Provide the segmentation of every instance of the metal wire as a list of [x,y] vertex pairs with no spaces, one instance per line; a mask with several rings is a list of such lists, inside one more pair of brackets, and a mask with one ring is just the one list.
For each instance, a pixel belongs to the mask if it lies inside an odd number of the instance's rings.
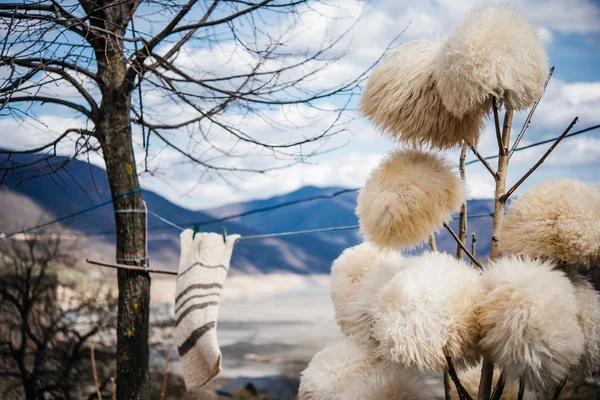
[[240,237],[240,240],[244,240],[261,239],[275,237],[297,235],[324,232],[339,231],[344,230],[357,229],[360,227],[357,225],[350,226],[344,226],[328,228],[324,228],[307,230],[296,231],[273,233],[268,234],[250,235]]
[[40,229],[53,224],[67,220],[94,210],[102,207],[112,203],[115,198],[121,197],[132,194],[136,193],[141,192],[141,189],[123,193],[113,196],[113,199],[77,212],[54,220],[49,222],[45,223],[32,227],[19,231],[8,234],[2,237],[0,237],[0,241],[10,238],[17,235]]
[[186,229],[178,225],[167,219],[149,210],[148,209],[148,214],[156,218],[169,225],[182,231],[183,231]]

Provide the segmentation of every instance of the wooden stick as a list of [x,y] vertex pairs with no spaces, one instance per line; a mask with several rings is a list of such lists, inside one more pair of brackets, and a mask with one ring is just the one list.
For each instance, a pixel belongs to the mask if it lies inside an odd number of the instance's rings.
[[447,371],[449,375],[454,383],[460,400],[473,400],[470,395],[461,383],[459,379],[455,369],[447,347],[444,345],[442,349],[447,362]]
[[111,384],[112,400],[116,400],[117,399],[116,394],[116,383],[114,377],[111,377],[110,380],[111,380]]
[[444,395],[444,399],[447,400],[451,400],[451,379],[450,375],[448,371],[444,371],[443,377]]
[[91,259],[87,258],[86,261],[87,263],[104,267],[119,269],[130,270],[144,272],[163,274],[176,276],[179,273],[172,271],[146,268],[142,267],[131,266],[119,264],[110,263]]
[[562,140],[569,132],[572,128],[578,121],[578,117],[575,117],[574,119],[567,128],[556,140],[535,165],[514,185],[510,189],[501,199],[504,204],[506,201],[523,182],[539,167]]
[[457,243],[467,255],[475,265],[477,265],[480,269],[484,269],[481,263],[475,258],[467,248],[460,240],[459,238],[449,225],[446,223],[444,223],[444,226],[449,232],[456,241]]
[[517,400],[523,400],[525,388],[523,379],[520,379],[519,382],[519,388]]
[[478,400],[484,399],[486,400],[490,399],[491,383],[493,380],[494,368],[494,364],[488,359],[484,357],[482,364],[479,389],[478,394]]
[[472,253],[475,258],[476,256],[476,247],[477,237],[475,233],[472,233],[471,254]]
[[162,386],[160,396],[160,400],[164,400],[166,393],[167,386],[168,380],[168,373],[170,361],[171,354],[171,350],[169,347],[169,350],[166,355],[165,364],[163,375]]
[[463,139],[464,141],[474,154],[486,168],[494,178],[496,180],[498,179],[498,175],[497,173],[485,159],[472,144]]
[[492,106],[494,118],[496,135],[497,138],[497,142],[500,152],[499,154],[504,154],[504,148],[502,140],[500,125],[499,118],[497,100],[495,97],[492,97]]
[[[467,209],[466,197],[461,206],[458,229],[459,227],[459,234],[456,252],[456,258],[462,261],[463,255],[461,244],[466,244],[467,218],[466,219]],[[468,145],[465,140],[463,142],[459,159],[459,173],[464,185],[466,185],[466,170],[465,165]],[[443,378],[443,383],[445,396],[445,400],[451,400],[451,377],[448,371],[444,371]]]
[[[467,211],[467,203],[466,198],[462,203],[459,216],[458,235],[460,242],[464,245],[466,245],[467,219],[466,217]],[[463,143],[459,160],[459,170],[460,178],[466,186],[466,178],[465,163],[467,151],[467,147],[466,143]],[[456,254],[456,258],[460,260],[462,259],[462,247],[459,245],[457,245]]]
[[514,143],[513,144],[509,153],[509,159],[510,159],[518,146],[526,131],[530,124],[532,117],[536,110],[539,103],[545,92],[545,91],[555,69],[554,65],[550,70],[545,82],[542,94],[538,100],[534,104],[528,115],[524,124]]
[[491,400],[500,400],[505,386],[504,374],[502,372],[495,387],[491,397]]
[[93,375],[96,393],[97,393],[98,400],[102,400],[102,397],[100,389],[95,360],[95,344],[93,343],[90,348],[91,356],[91,360]]
[[430,234],[429,238],[429,242],[430,246],[432,252],[437,252],[437,246],[435,236],[434,234]]
[[567,381],[566,377],[559,385],[556,389],[553,395],[552,400],[558,400],[563,389]]
[[[501,142],[498,145],[498,163],[495,193],[494,210],[492,226],[492,234],[491,253],[490,257],[492,261],[496,260],[502,255],[498,238],[498,233],[501,221],[504,214],[504,204],[501,200],[506,188],[506,181],[508,165],[508,148],[510,141],[510,137],[513,114],[513,110],[507,109],[505,113],[501,138]],[[494,371],[494,363],[487,357],[483,358],[478,395],[478,400],[490,400]],[[496,102],[493,102],[495,116],[498,112]]]

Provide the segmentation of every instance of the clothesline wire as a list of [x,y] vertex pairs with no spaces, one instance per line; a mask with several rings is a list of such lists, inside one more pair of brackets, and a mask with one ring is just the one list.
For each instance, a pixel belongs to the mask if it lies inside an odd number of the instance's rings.
[[[306,234],[316,233],[337,231],[357,229],[359,228],[359,225],[350,225],[348,226],[341,226],[335,227],[304,230],[297,231],[281,232],[262,234],[241,236],[239,240],[244,240],[261,239],[274,237],[287,236]],[[493,213],[486,213],[482,214],[474,214],[466,217],[469,219],[476,218],[489,217],[493,216]],[[455,217],[454,220],[458,219],[460,217]]]
[[[324,199],[331,199],[342,194],[358,191],[359,187],[358,188],[344,189],[329,195],[321,195],[303,199],[286,202],[271,206],[259,208],[219,218],[197,222],[187,223],[184,225],[195,225],[202,226],[225,221],[289,206],[306,202]],[[16,235],[33,231],[67,220],[94,210],[112,203],[112,199],[107,201],[87,208],[66,216],[32,227],[19,231],[7,234],[3,237],[0,237],[0,241],[7,239]],[[557,137],[545,140],[515,149],[515,152],[528,149],[555,141]],[[183,231],[183,227],[152,212],[148,211],[149,214],[171,226]],[[600,124],[598,124],[566,135],[565,138],[571,137],[591,131],[600,128]],[[86,236],[96,236],[112,234],[115,232],[112,231],[90,233]],[[113,196],[115,198],[139,192],[142,191],[140,189],[133,191],[124,193]],[[469,165],[480,161],[479,159],[468,161],[465,165]],[[497,158],[497,154],[483,158],[486,160]],[[156,230],[156,228],[150,230]],[[473,216],[467,217],[472,218]]]
[[186,229],[161,216],[149,210],[148,209],[148,214],[156,218],[169,225],[182,231]]
[[331,199],[343,194],[357,191],[361,188],[352,188],[340,190],[329,195],[320,195],[307,198],[280,203],[272,206],[263,207],[231,215],[224,217],[213,219],[201,222],[194,224],[201,226],[222,222],[258,213],[274,210],[280,208],[302,203],[312,201],[318,200]]
[[40,229],[49,226],[72,218],[86,213],[107,205],[112,203],[114,199],[136,193],[141,192],[141,189],[132,191],[118,194],[114,195],[112,199],[96,205],[74,213],[66,216],[61,217],[51,221],[35,226],[16,232],[11,233],[4,236],[5,237],[0,237],[0,241],[7,239],[16,235],[25,233]]

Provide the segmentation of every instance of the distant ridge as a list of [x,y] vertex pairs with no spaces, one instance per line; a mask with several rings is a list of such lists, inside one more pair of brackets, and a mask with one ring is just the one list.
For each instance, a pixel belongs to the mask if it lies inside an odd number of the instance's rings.
[[[17,185],[19,176],[8,176],[8,186],[0,187],[0,201],[5,217],[0,220],[0,231],[8,232],[40,222],[39,215],[43,212],[47,221],[52,216],[63,216],[110,199],[106,174],[103,169],[81,161],[74,161],[52,176],[46,176],[28,180]],[[359,243],[362,239],[358,229],[332,232],[256,240],[241,241],[235,248],[231,266],[235,272],[250,273],[289,272],[301,274],[328,273],[332,261],[346,248]],[[313,229],[358,224],[354,213],[357,192],[349,192],[331,199],[306,202],[205,226],[203,230],[220,232],[220,227],[226,225],[228,232],[245,235]],[[329,195],[345,188],[306,186],[287,194],[199,211],[189,210],[174,204],[154,192],[144,190],[144,197],[150,210],[178,224],[189,227],[192,222],[203,221],[306,198],[323,195]],[[149,252],[153,265],[175,270],[178,264],[179,252],[179,231],[150,216],[149,223]],[[67,222],[64,226],[85,236],[90,235],[88,240],[103,247],[114,244],[114,234],[95,236],[94,233],[114,230],[113,208],[109,205]],[[468,233],[477,233],[477,252],[479,257],[485,257],[489,252],[490,246],[491,218],[469,219]],[[490,213],[493,206],[492,200],[471,200],[469,204],[469,214]],[[439,250],[454,253],[456,248],[454,241],[447,233],[441,232],[437,239]],[[12,160],[19,163],[31,162],[40,155],[13,155]],[[37,219],[32,220],[31,207],[23,207],[24,199],[37,207]],[[64,161],[64,157],[56,157],[54,163]]]

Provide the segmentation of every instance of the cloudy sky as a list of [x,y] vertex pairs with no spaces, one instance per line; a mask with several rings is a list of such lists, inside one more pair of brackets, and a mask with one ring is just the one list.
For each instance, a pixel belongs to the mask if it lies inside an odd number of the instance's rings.
[[[350,109],[340,122],[346,130],[323,143],[325,153],[289,168],[261,174],[227,174],[223,177],[202,174],[202,168],[192,165],[175,152],[156,142],[150,153],[154,174],[141,175],[142,185],[185,207],[197,209],[285,193],[306,185],[356,187],[361,186],[368,174],[385,153],[397,145],[380,135],[375,128],[354,110],[358,101],[355,96],[348,105]],[[520,0],[511,2],[535,26],[556,70],[522,145],[558,136],[575,116],[581,117],[573,131],[600,123],[600,3],[592,0]],[[376,60],[391,40],[406,28],[399,43],[421,38],[440,41],[478,1],[452,0],[425,1],[381,0],[366,4],[362,1],[340,0],[327,6],[317,6],[302,13],[289,47],[309,47],[341,32],[362,15],[350,38],[341,44],[350,50],[349,54],[306,84],[316,87],[325,87],[358,75]],[[300,107],[263,110],[262,118],[230,116],[231,123],[261,140],[283,142],[318,134],[329,126],[331,115],[322,117],[313,109]],[[565,140],[528,182],[527,186],[541,180],[562,175],[590,181],[600,181],[600,130]],[[40,110],[36,118],[44,123],[43,128],[1,117],[2,145],[24,148],[47,141],[48,137],[59,133],[67,124],[81,124],[77,120],[57,109]],[[234,72],[243,57],[231,43],[224,42],[210,48],[185,49],[181,62],[189,69],[231,68]],[[493,183],[485,168],[472,164],[466,171],[472,198],[491,197]],[[224,161],[226,165],[241,168],[262,168],[284,165],[290,161],[256,152],[248,156]],[[543,153],[546,147],[515,153],[508,182],[515,182]],[[155,110],[154,120],[168,119],[174,112],[170,109],[161,114],[160,94],[149,91],[143,96],[149,110]],[[496,151],[495,137],[489,124],[479,146],[481,154],[490,155]],[[173,137],[178,144],[188,149],[203,145],[196,140],[190,140],[189,130]],[[341,99],[327,99],[318,105],[324,109],[339,107]],[[517,115],[514,128],[519,131],[525,115]],[[143,160],[143,150],[139,145],[135,152],[139,160]],[[458,152],[450,151],[447,156],[457,161]],[[92,156],[92,162],[102,166],[102,159]],[[71,145],[60,148],[65,155],[72,149]],[[69,97],[68,88],[59,88]],[[214,140],[228,140],[220,137]]]

